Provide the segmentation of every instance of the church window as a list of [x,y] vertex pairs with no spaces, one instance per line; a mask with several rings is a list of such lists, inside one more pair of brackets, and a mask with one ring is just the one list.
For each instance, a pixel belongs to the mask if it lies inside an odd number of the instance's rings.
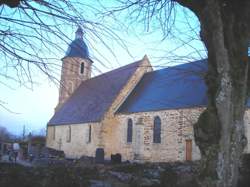
[[90,124],[88,131],[88,143],[92,142],[91,141],[91,134],[92,128],[91,130],[91,126]]
[[67,135],[67,142],[71,142],[71,128],[72,127],[68,126]]
[[80,68],[80,73],[83,74],[84,72],[84,63],[81,63]]
[[132,142],[133,126],[133,124],[132,119],[128,119],[127,128],[127,142],[130,143]]
[[55,127],[52,127],[52,139],[55,140]]
[[159,116],[156,116],[154,119],[153,134],[153,143],[161,143],[161,120]]

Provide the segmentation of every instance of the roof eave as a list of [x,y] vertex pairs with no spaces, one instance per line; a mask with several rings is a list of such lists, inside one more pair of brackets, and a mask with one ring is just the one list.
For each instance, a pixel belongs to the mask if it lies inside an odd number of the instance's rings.
[[100,123],[101,121],[99,118],[98,120],[88,121],[82,121],[75,123],[77,122],[68,123],[70,122],[60,123],[47,123],[47,126],[61,126],[66,125],[64,126],[69,125],[78,125],[92,123]]
[[93,60],[92,60],[88,57],[89,58],[84,58],[80,56],[63,56],[65,57],[61,58],[61,62],[62,61],[67,58],[77,58],[86,59],[90,61],[92,65],[93,62],[94,64]]

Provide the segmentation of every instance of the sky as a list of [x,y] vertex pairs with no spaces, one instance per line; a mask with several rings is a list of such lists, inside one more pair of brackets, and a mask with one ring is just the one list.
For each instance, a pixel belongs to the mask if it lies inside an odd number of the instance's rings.
[[[171,33],[163,40],[162,30],[158,28],[159,25],[153,21],[149,29],[145,28],[145,24],[136,24],[127,18],[127,13],[119,14],[119,18],[118,22],[110,17],[101,19],[111,31],[116,33],[122,40],[124,46],[110,36],[105,33],[100,34],[101,38],[99,38],[89,30],[85,31],[84,39],[88,46],[90,55],[94,62],[92,77],[140,59],[147,54],[154,69],[158,69],[197,59],[204,57],[204,50],[197,54],[197,50],[203,50],[203,46],[197,35],[199,32],[199,22],[193,14],[187,11],[184,15],[182,8],[177,8],[179,13],[176,16],[175,25]],[[0,126],[5,126],[12,134],[21,135],[25,125],[26,133],[37,133],[44,132],[47,123],[54,113],[54,109],[58,101],[58,83],[51,82],[46,75],[34,69],[33,76],[34,83],[28,88],[23,85],[12,81],[7,78],[0,81],[0,100],[4,107],[0,107]],[[43,55],[53,58],[52,62],[57,65],[55,72],[56,79],[60,80],[60,69],[61,63],[60,59],[63,58],[68,47],[66,43],[58,41],[62,50],[52,53],[43,52]],[[65,34],[71,41],[75,38],[74,33],[78,27],[75,25],[64,25]],[[96,16],[100,14],[92,9],[89,11],[85,11],[88,19],[97,21]],[[14,71],[10,70],[10,75],[14,75]],[[113,4],[107,3],[106,6],[113,6]],[[93,6],[93,1],[88,2]],[[55,50],[50,47],[49,51]],[[196,32],[191,32],[192,28]],[[189,24],[186,23],[188,19]]]

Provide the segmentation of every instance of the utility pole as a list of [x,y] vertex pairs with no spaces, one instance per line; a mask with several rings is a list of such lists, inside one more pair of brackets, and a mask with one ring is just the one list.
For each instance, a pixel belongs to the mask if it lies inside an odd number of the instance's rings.
[[23,131],[22,138],[24,142],[26,131],[25,125],[23,125]]

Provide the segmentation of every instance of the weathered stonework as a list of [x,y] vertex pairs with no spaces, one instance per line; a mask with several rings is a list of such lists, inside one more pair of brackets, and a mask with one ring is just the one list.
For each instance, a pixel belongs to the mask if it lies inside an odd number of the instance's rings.
[[[113,116],[113,118],[106,118],[100,123],[94,123],[78,124],[55,126],[48,126],[47,133],[47,146],[56,149],[64,151],[67,157],[74,158],[78,158],[84,155],[89,156],[94,156],[96,148],[100,147],[104,148],[106,159],[110,159],[111,154],[121,153],[123,161],[128,160],[143,162],[163,162],[182,161],[186,160],[186,140],[192,140],[192,160],[196,160],[200,159],[200,152],[198,147],[196,146],[194,138],[193,125],[197,120],[204,108],[194,108],[190,109],[167,110],[148,112],[142,112],[130,114],[118,114]],[[161,143],[153,143],[153,121],[156,116],[161,117]],[[249,130],[250,124],[250,110],[247,110],[245,116],[246,135],[248,142],[245,152],[250,153],[250,134]],[[128,119],[132,119],[133,123],[133,129],[132,142],[127,144],[127,123]],[[67,137],[69,126],[71,127],[71,141],[67,142]],[[89,134],[89,126],[91,126],[91,142],[88,142]],[[55,139],[53,139],[53,128],[55,128]]]
[[[71,158],[79,158],[84,155],[89,156],[94,156],[95,152],[96,149],[99,142],[98,134],[100,133],[100,124],[98,123],[87,123],[83,124],[62,125],[58,126],[48,126],[47,129],[47,141],[46,145],[51,148],[59,150],[63,150],[65,153],[66,157]],[[71,129],[71,136],[70,141],[67,141],[67,137],[69,128],[70,125]],[[89,141],[89,129],[91,125],[91,141]],[[55,130],[55,135],[53,139],[53,136],[53,127]]]
[[[125,114],[117,115],[120,127],[118,131],[120,138],[121,136],[120,147],[120,151],[122,155],[124,160],[136,160],[140,161],[161,162],[177,161],[181,161],[185,160],[186,151],[185,146],[185,140],[192,140],[193,144],[192,155],[193,160],[196,160],[200,158],[200,155],[198,147],[195,144],[193,133],[193,125],[196,121],[199,114],[204,109],[198,108],[195,109],[171,110],[158,111],[152,112],[143,112],[131,114]],[[159,116],[161,119],[161,143],[153,143],[153,129],[154,117]],[[127,122],[129,118],[133,120],[133,136],[132,143],[127,143]]]
[[[91,78],[91,64],[92,62],[90,60],[76,57],[67,57],[62,60],[63,62],[62,66],[61,77],[59,93],[59,101],[56,110],[65,102],[74,91],[78,88],[82,81],[86,80],[90,78]],[[82,62],[84,65],[84,69],[83,73],[79,72],[81,71],[81,66]]]
[[[130,114],[125,114],[115,115],[112,120],[105,119],[102,124],[99,123],[71,125],[71,141],[67,143],[68,125],[54,126],[48,126],[47,146],[55,149],[64,150],[67,157],[72,157],[77,158],[83,155],[94,156],[95,150],[98,147],[103,147],[105,151],[105,156],[108,160],[111,154],[121,153],[123,160],[135,160],[140,161],[163,162],[180,160],[185,160],[185,140],[189,139],[193,140],[193,147],[194,147],[192,155],[194,160],[199,159],[199,151],[194,142],[193,137],[193,131],[192,124],[195,122],[198,115],[203,109],[187,109],[183,110],[170,110]],[[153,120],[155,116],[160,116],[162,123],[161,140],[161,144],[153,143]],[[133,122],[133,136],[132,143],[127,143],[127,120],[130,118]],[[92,139],[91,143],[87,142],[89,125],[92,127]],[[111,127],[101,132],[101,125]],[[104,144],[99,140],[100,135],[107,138],[104,140]],[[55,128],[55,140],[53,140],[53,128]]]

